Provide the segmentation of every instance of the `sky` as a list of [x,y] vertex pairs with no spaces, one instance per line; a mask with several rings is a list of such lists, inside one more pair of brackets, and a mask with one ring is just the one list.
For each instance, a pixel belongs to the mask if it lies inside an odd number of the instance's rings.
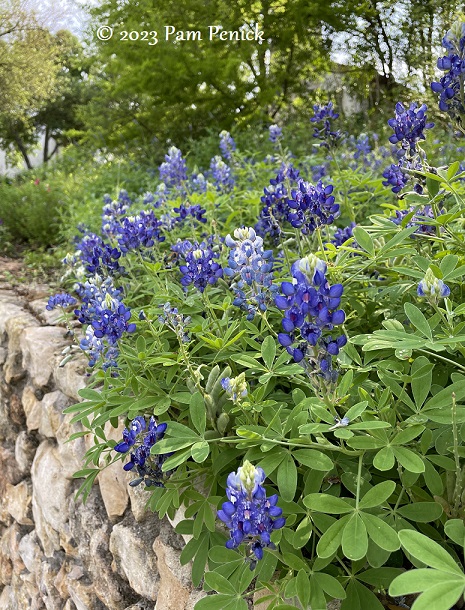
[[67,29],[77,36],[81,38],[87,24],[87,15],[84,6],[96,2],[90,2],[87,0],[28,0],[27,5],[37,13],[41,21],[53,32],[63,29]]

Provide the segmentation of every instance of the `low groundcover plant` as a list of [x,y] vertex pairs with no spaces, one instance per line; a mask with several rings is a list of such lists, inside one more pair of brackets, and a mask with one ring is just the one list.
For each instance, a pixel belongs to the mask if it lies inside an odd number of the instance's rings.
[[[458,160],[447,167],[430,166],[427,139],[434,130],[425,104],[397,104],[390,126],[393,161],[365,134],[352,141],[337,128],[338,115],[330,104],[314,107],[314,152],[297,166],[283,143],[286,130],[272,124],[268,134],[275,153],[260,165],[244,157],[227,131],[220,134],[220,153],[205,172],[190,175],[181,151],[172,146],[160,168],[160,185],[134,202],[124,190],[115,199],[105,196],[100,236],[82,227],[74,249],[65,259],[67,292],[50,298],[49,308],[61,307],[67,320],[74,316],[84,325],[80,346],[89,357],[90,386],[80,392],[84,401],[67,409],[84,428],[71,437],[92,433],[95,443],[87,453],[80,494],[86,497],[101,467],[117,460],[147,492],[148,507],[162,517],[184,506],[186,515],[175,531],[193,536],[180,555],[183,564],[192,560],[192,582],[211,593],[197,603],[198,610],[246,610],[248,597],[260,590],[272,610],[325,609],[329,599],[342,599],[342,610],[375,610],[387,607],[447,610],[464,598],[465,498],[463,460],[465,453],[465,307],[463,303],[465,179]],[[431,87],[459,130],[463,130],[463,56],[465,24],[458,23],[445,36],[446,55],[437,65],[446,74]],[[120,443],[106,439],[106,425],[117,427],[122,417],[126,426]],[[262,198],[251,199],[248,183],[265,174]]]

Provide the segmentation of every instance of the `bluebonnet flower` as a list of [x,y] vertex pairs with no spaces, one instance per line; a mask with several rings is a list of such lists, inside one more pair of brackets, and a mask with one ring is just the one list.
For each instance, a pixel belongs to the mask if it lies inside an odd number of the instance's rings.
[[434,127],[434,123],[427,121],[426,113],[427,107],[424,103],[417,109],[417,103],[411,103],[407,110],[402,103],[398,102],[395,108],[395,118],[388,120],[388,125],[394,130],[394,134],[390,136],[389,141],[393,144],[400,144],[400,148],[398,148],[396,154],[398,158],[403,157],[408,151],[412,157],[416,151],[416,147],[418,142],[425,139],[424,130]]
[[[407,222],[406,227],[418,226],[417,230],[411,235],[411,238],[422,236],[436,236],[436,227],[432,224],[425,224],[425,221],[434,221],[435,219],[434,211],[430,205],[426,205],[418,209],[417,207],[411,205],[408,209],[402,210],[396,210],[395,217],[388,218],[397,225],[401,224],[406,216],[412,215],[409,221]],[[443,214],[444,210],[439,210],[439,214]]]
[[159,307],[163,307],[163,313],[158,316],[158,321],[173,331],[177,336],[180,342],[185,343],[190,342],[190,337],[186,330],[187,325],[189,324],[191,320],[190,316],[185,316],[179,313],[178,309],[175,307],[171,307],[170,302],[167,302]]
[[335,430],[335,429],[348,426],[351,420],[347,417],[345,415],[342,419],[336,417],[335,419],[335,423],[331,428],[330,426],[329,430]]
[[338,113],[334,112],[332,101],[327,104],[322,106],[317,104],[313,106],[314,116],[309,120],[316,125],[312,136],[321,140],[322,140],[322,146],[329,147],[341,139],[341,132],[333,130],[331,122],[339,117]]
[[160,231],[162,224],[157,218],[152,210],[148,211],[143,210],[136,216],[125,217],[117,228],[117,239],[122,253],[126,254],[130,250],[138,250],[144,248],[149,248],[153,246],[155,242],[163,242],[165,238]]
[[126,190],[120,190],[117,200],[112,200],[109,195],[104,195],[104,202],[105,204],[102,210],[102,233],[112,237],[116,233],[122,218],[128,211],[132,202]]
[[354,155],[354,159],[358,159],[362,157],[364,161],[365,161],[372,149],[371,148],[368,135],[361,134],[354,143],[355,149]]
[[264,205],[260,212],[259,219],[254,228],[257,234],[264,238],[267,234],[276,244],[281,234],[283,226],[289,212],[287,183],[291,186],[296,185],[299,178],[299,170],[295,169],[292,165],[283,164],[275,178],[270,180],[270,185],[264,188],[264,194],[261,198],[261,201]]
[[328,164],[322,164],[318,165],[315,165],[311,167],[312,175],[312,181],[317,182],[326,176],[328,172]]
[[436,277],[430,267],[426,272],[425,277],[418,283],[417,292],[418,296],[428,298],[428,299],[436,302],[440,298],[444,298],[450,296],[450,288],[440,279]]
[[101,237],[93,233],[87,233],[77,244],[76,255],[80,258],[87,272],[92,274],[107,275],[112,275],[116,273],[121,273],[125,270],[119,264],[118,260],[121,256],[121,251],[107,243],[104,242]]
[[382,175],[386,179],[381,183],[385,186],[391,186],[392,192],[397,193],[401,191],[406,185],[408,181],[408,177],[402,170],[401,166],[398,164],[392,164],[385,169]]
[[235,298],[232,304],[246,311],[248,320],[252,320],[258,309],[263,312],[272,301],[273,294],[278,288],[272,284],[273,278],[273,259],[271,250],[263,251],[263,239],[257,235],[253,228],[243,228],[234,230],[234,239],[228,234],[224,242],[231,250],[228,261],[228,266],[224,270],[225,275],[231,277],[238,276],[238,280],[233,283],[232,288],[235,292]]
[[104,370],[110,367],[115,367],[118,354],[118,342],[125,333],[131,333],[135,331],[137,325],[129,322],[132,313],[121,301],[121,291],[115,288],[108,277],[105,281],[97,275],[93,280],[76,286],[76,291],[82,302],[81,308],[74,311],[75,315],[81,323],[88,324],[85,338],[81,340],[80,347],[89,354],[91,368],[102,357]]
[[206,179],[203,173],[197,173],[191,175],[190,182],[192,192],[205,193],[207,190],[208,184]]
[[294,228],[301,228],[304,234],[312,233],[319,226],[333,223],[340,213],[340,206],[335,203],[335,198],[332,193],[334,187],[331,185],[324,186],[320,179],[316,185],[300,180],[296,189],[292,190],[291,195],[287,202],[290,209],[287,215],[287,219]]
[[319,378],[330,384],[336,383],[338,374],[332,365],[332,359],[347,342],[345,334],[335,337],[324,333],[345,322],[345,312],[339,308],[344,287],[340,284],[330,286],[326,276],[327,265],[313,254],[296,262],[291,266],[292,282],[282,282],[281,287],[281,295],[276,296],[275,301],[277,307],[285,312],[282,322],[284,332],[278,334],[278,341],[288,352],[296,362],[301,362],[312,382],[317,375],[315,385],[319,388]]
[[160,178],[167,186],[177,188],[182,190],[183,184],[187,179],[187,169],[185,161],[180,150],[173,146],[169,148],[168,152],[165,156],[165,162],[159,166]]
[[176,222],[183,222],[186,218],[191,217],[199,222],[203,223],[207,223],[207,219],[203,215],[206,214],[206,209],[202,208],[199,204],[187,206],[182,202],[178,208],[174,208],[174,212],[176,212],[178,216],[174,218]]
[[269,138],[270,142],[275,143],[279,141],[281,139],[282,135],[282,130],[278,125],[274,124],[274,125],[269,126]]
[[285,519],[281,517],[283,510],[277,507],[278,495],[272,495],[268,499],[263,484],[266,475],[261,468],[253,466],[249,461],[245,461],[242,467],[228,476],[226,493],[228,500],[217,513],[219,519],[226,524],[230,531],[230,538],[226,543],[226,548],[235,549],[242,543],[247,543],[251,562],[249,567],[253,570],[256,566],[256,561],[263,559],[263,548],[268,547],[274,550],[275,546],[271,541],[271,535],[273,531],[282,528],[285,524]]
[[142,195],[142,203],[145,205],[147,205],[154,202],[155,201],[155,197],[154,194],[148,191]]
[[208,284],[215,284],[219,278],[223,276],[223,271],[221,267],[215,260],[219,256],[204,242],[200,243],[194,242],[191,249],[184,254],[185,264],[179,266],[182,276],[181,283],[186,289],[188,285],[193,284],[202,294]]
[[231,399],[235,403],[241,402],[241,399],[246,397],[248,393],[247,386],[245,379],[245,373],[241,372],[237,377],[233,378],[226,377],[221,380],[221,384],[226,393]]
[[220,192],[227,192],[231,191],[234,186],[235,181],[231,174],[231,168],[224,162],[220,156],[215,156],[211,161],[210,168],[211,176],[214,182],[215,188]]
[[357,224],[355,222],[351,222],[349,225],[343,228],[338,228],[334,233],[333,238],[330,242],[337,247],[343,244],[353,236],[353,230]]
[[61,307],[63,308],[74,305],[78,302],[76,299],[67,293],[60,293],[50,297],[46,306],[46,309],[50,311],[57,307]]
[[117,347],[113,345],[109,345],[102,338],[98,338],[95,334],[94,328],[92,326],[88,326],[84,338],[80,340],[79,346],[83,351],[87,352],[89,359],[88,365],[93,368],[99,360],[102,359],[102,370],[105,371],[110,368],[117,368],[118,366],[117,359],[119,355],[119,351]]
[[437,82],[430,83],[433,92],[440,94],[439,99],[439,109],[446,112],[459,124],[463,130],[463,125],[465,110],[463,96],[465,81],[465,23],[460,21],[455,23],[452,29],[444,36],[442,44],[446,48],[447,55],[438,59],[437,67],[446,74]]
[[162,472],[162,465],[172,453],[160,455],[155,455],[151,453],[151,449],[157,442],[163,438],[168,425],[165,423],[158,424],[153,416],[151,416],[148,425],[144,416],[138,416],[131,421],[130,427],[123,430],[123,440],[114,447],[114,450],[119,453],[126,453],[131,449],[130,460],[122,467],[126,471],[136,470],[138,477],[130,482],[130,486],[136,486],[143,483],[148,487],[164,487],[164,482],[172,473],[172,471]]
[[219,146],[223,156],[229,162],[232,158],[232,154],[236,149],[236,145],[233,138],[228,131],[223,130],[220,134],[220,142]]

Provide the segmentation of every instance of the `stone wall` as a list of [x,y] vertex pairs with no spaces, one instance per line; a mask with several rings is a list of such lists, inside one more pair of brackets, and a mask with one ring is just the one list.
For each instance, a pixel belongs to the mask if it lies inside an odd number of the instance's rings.
[[[83,454],[94,441],[86,436],[65,445],[70,434],[80,429],[70,422],[72,416],[63,414],[63,409],[79,400],[78,390],[85,385],[85,360],[73,360],[60,368],[61,352],[69,341],[64,338],[65,329],[57,324],[57,313],[45,311],[48,291],[39,289],[25,298],[0,287],[0,610],[191,610],[203,594],[193,589],[190,580],[190,566],[181,566],[178,559],[185,540],[174,532],[173,524],[144,509],[149,493],[127,485],[132,476],[123,472],[120,462],[103,471],[99,476],[86,503],[73,499],[81,481],[72,478],[73,473],[83,467]],[[122,427],[117,431],[110,428],[107,433],[120,440]]]

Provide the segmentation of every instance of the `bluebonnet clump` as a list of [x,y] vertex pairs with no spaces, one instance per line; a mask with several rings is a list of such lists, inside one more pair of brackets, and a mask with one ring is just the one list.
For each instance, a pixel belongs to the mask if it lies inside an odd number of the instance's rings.
[[418,296],[426,298],[436,303],[439,298],[444,298],[450,296],[450,288],[440,279],[436,277],[430,267],[426,272],[425,277],[418,283],[417,292]]
[[164,487],[164,482],[172,473],[172,471],[162,472],[162,465],[172,453],[160,455],[155,455],[151,454],[151,449],[157,442],[163,438],[168,425],[165,423],[158,424],[153,416],[151,416],[148,425],[144,416],[138,416],[131,421],[130,427],[123,430],[123,440],[114,447],[114,450],[119,453],[126,453],[131,449],[130,460],[122,467],[126,471],[135,470],[138,476],[128,484],[133,487],[144,483],[146,487]]
[[321,146],[330,147],[337,143],[341,138],[341,132],[333,129],[331,122],[339,117],[338,113],[334,112],[332,101],[327,104],[321,106],[317,104],[313,106],[314,115],[310,120],[315,125],[313,137],[317,138],[322,141]]
[[126,190],[120,190],[117,200],[112,200],[108,194],[104,195],[104,204],[102,211],[102,233],[112,237],[116,233],[122,218],[127,213],[132,202]]
[[335,198],[332,194],[333,186],[331,185],[324,186],[320,179],[316,185],[300,180],[296,189],[292,190],[288,203],[290,210],[287,215],[288,222],[295,228],[301,228],[303,234],[311,234],[318,226],[332,224],[339,215],[340,211],[340,206],[335,203]]
[[277,548],[271,541],[272,532],[283,527],[285,523],[285,519],[281,517],[283,510],[276,506],[279,498],[277,494],[267,497],[265,489],[262,485],[266,476],[263,469],[253,466],[249,461],[245,461],[242,467],[228,476],[226,493],[228,500],[217,513],[219,519],[226,524],[230,531],[230,538],[226,543],[226,548],[233,549],[239,547],[242,543],[246,543],[252,571],[256,566],[257,560],[263,559],[263,550],[266,546],[272,549]]
[[220,142],[219,146],[222,154],[224,158],[229,162],[232,158],[232,154],[236,149],[236,145],[234,140],[228,131],[223,130],[220,134]]
[[[402,210],[396,210],[394,217],[390,217],[390,220],[399,226],[407,215],[413,214],[408,222],[407,221],[406,227],[411,227],[416,226],[418,227],[415,232],[411,235],[412,238],[420,236],[436,236],[436,227],[432,224],[425,224],[425,221],[433,221],[435,218],[434,211],[430,205],[426,205],[418,209],[417,207],[411,205],[408,209]],[[439,210],[439,214],[443,214],[444,210]]]
[[155,242],[163,242],[165,237],[160,231],[162,224],[156,217],[153,210],[148,211],[142,210],[138,215],[134,216],[126,217],[122,220],[117,229],[117,240],[122,253],[126,254],[129,250],[139,250],[143,248],[149,248],[153,246]]
[[190,249],[186,252],[182,252],[186,263],[179,266],[182,275],[181,284],[186,288],[192,283],[202,294],[209,283],[214,285],[223,274],[223,270],[219,264],[215,260],[219,256],[209,245],[204,242],[201,243],[195,242],[191,245],[189,241]]
[[57,307],[65,308],[76,304],[77,300],[73,297],[67,293],[60,293],[50,297],[46,306],[46,309],[50,311]]
[[355,151],[353,155],[354,159],[359,159],[361,156],[363,160],[367,159],[367,158],[370,153],[372,149],[370,145],[368,135],[362,134],[354,142]]
[[263,251],[263,239],[257,235],[253,228],[241,228],[234,231],[235,240],[228,234],[224,243],[231,249],[228,261],[228,266],[224,270],[224,275],[238,279],[231,285],[236,295],[233,304],[247,312],[247,319],[252,320],[258,310],[266,311],[267,307],[272,301],[273,295],[277,289],[273,284],[273,259],[271,250]]
[[79,257],[87,272],[91,274],[96,274],[104,276],[124,272],[118,261],[122,254],[120,250],[103,241],[103,239],[94,233],[86,233],[77,244],[76,255]]
[[349,225],[343,228],[339,228],[335,230],[332,240],[331,238],[331,243],[337,247],[345,243],[349,239],[353,236],[353,230],[357,224],[355,222],[351,222]]
[[390,136],[389,141],[393,144],[400,144],[396,152],[396,156],[400,159],[408,152],[411,156],[415,155],[418,141],[425,139],[424,130],[434,127],[434,123],[427,121],[426,113],[427,107],[424,103],[418,109],[416,103],[411,103],[407,110],[402,103],[398,102],[395,108],[395,118],[388,120],[388,125],[394,130],[394,134]]
[[165,161],[159,166],[160,179],[164,182],[166,186],[183,190],[183,184],[187,179],[187,166],[180,150],[173,146],[169,148],[168,152],[165,156]]
[[211,176],[214,182],[215,188],[220,192],[227,192],[231,191],[234,186],[235,181],[231,174],[231,169],[222,159],[218,154],[211,161],[210,168]]
[[333,331],[334,327],[342,324],[345,319],[345,312],[339,308],[344,287],[340,284],[330,286],[326,277],[327,265],[313,254],[296,262],[291,266],[292,282],[282,282],[281,287],[282,294],[275,298],[276,306],[285,312],[282,323],[285,333],[278,333],[278,341],[288,352],[296,362],[301,362],[309,377],[318,389],[320,379],[329,384],[335,384],[339,373],[333,368],[332,359],[346,343],[348,338],[343,334],[337,337],[326,333]]
[[437,82],[431,84],[432,91],[440,94],[439,99],[439,108],[449,114],[451,118],[457,121],[463,130],[465,111],[463,95],[465,80],[465,22],[457,22],[450,31],[447,32],[443,39],[442,43],[446,50],[447,54],[443,57],[438,59],[437,67],[446,74]]
[[278,125],[274,124],[274,125],[269,126],[269,138],[270,142],[275,143],[277,143],[281,138],[283,134],[282,135],[282,130]]
[[248,393],[247,386],[245,379],[245,373],[241,372],[237,377],[233,378],[226,377],[221,379],[221,384],[226,393],[231,399],[235,403],[241,402],[241,399],[246,397]]
[[180,342],[185,343],[190,342],[190,337],[186,329],[191,320],[190,316],[185,316],[179,313],[178,309],[175,307],[171,307],[170,302],[167,302],[159,307],[163,307],[163,313],[158,316],[158,321],[173,331],[177,336]]
[[117,359],[119,355],[119,349],[114,345],[108,345],[103,339],[96,336],[94,328],[89,325],[86,330],[85,337],[81,340],[79,345],[81,349],[87,353],[89,359],[88,363],[91,368],[95,366],[100,359],[102,359],[102,370],[105,371],[110,368],[117,368],[118,366]]
[[173,210],[178,215],[174,219],[177,223],[181,223],[189,217],[201,223],[206,223],[207,219],[203,216],[206,214],[206,209],[202,208],[199,204],[186,206],[184,203],[181,203],[179,207],[175,207]]

